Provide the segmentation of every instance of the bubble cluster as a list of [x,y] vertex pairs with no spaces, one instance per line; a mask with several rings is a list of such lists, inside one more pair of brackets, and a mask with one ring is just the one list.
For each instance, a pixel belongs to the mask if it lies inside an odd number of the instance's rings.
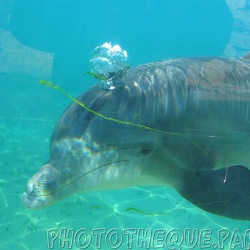
[[93,57],[90,61],[90,65],[91,71],[94,75],[100,78],[102,78],[106,79],[102,81],[103,88],[107,90],[110,90],[114,88],[113,83],[116,80],[123,76],[122,75],[126,73],[127,69],[129,68],[127,51],[122,49],[119,45],[114,45],[113,47],[111,43],[104,43],[104,44],[95,48]]

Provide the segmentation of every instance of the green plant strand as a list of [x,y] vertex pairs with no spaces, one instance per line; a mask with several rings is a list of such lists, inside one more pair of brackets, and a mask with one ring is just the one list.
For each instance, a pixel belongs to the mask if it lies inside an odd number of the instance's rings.
[[95,79],[107,81],[108,80],[105,76],[95,73],[91,72],[87,72],[82,75],[84,76],[89,75],[95,78]]
[[154,212],[150,212],[144,211],[140,209],[132,207],[128,207],[130,208],[126,208],[126,211],[134,211],[145,215],[154,216],[160,216],[169,214],[169,212],[159,212],[161,213]]
[[85,109],[87,111],[93,114],[106,120],[115,122],[119,124],[134,126],[142,129],[165,134],[169,135],[180,136],[188,140],[193,144],[201,151],[205,154],[207,153],[195,142],[190,138],[189,137],[182,134],[170,132],[167,132],[153,128],[140,124],[130,122],[116,119],[114,118],[108,117],[97,112],[89,108],[82,102],[81,102],[68,93],[63,89],[58,86],[54,85],[51,81],[45,80],[41,80],[39,83],[46,86],[50,87],[60,92],[69,98],[75,103],[79,105]]

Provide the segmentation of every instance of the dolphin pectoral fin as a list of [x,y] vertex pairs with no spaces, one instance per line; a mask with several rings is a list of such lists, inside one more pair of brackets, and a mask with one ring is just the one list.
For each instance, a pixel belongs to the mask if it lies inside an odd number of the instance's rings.
[[179,193],[192,203],[204,210],[215,214],[235,219],[244,220],[250,220],[250,170],[244,166],[238,165],[234,165],[229,167],[221,169],[215,170],[204,171],[200,171],[194,174],[190,180],[184,185],[182,187]]

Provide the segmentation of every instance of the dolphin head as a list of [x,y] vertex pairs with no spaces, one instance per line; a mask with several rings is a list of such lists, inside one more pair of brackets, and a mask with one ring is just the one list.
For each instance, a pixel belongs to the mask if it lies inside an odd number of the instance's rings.
[[137,185],[143,171],[142,166],[147,165],[147,161],[153,153],[154,149],[154,144],[149,142],[134,144],[120,145],[112,145],[101,147],[96,144],[94,145],[86,144],[86,140],[78,139],[62,139],[54,146],[54,150],[60,151],[60,158],[54,157],[37,172],[28,182],[24,193],[22,199],[26,207],[33,209],[39,209],[53,204],[67,196],[80,192],[84,192],[106,190],[124,188]]
[[158,82],[151,84],[148,75],[143,76],[144,68],[142,68],[142,74],[135,74],[131,68],[131,73],[127,73],[123,82],[117,82],[113,91],[105,91],[98,85],[93,87],[88,91],[80,96],[77,101],[71,104],[62,115],[54,129],[51,140],[50,159],[48,163],[42,167],[40,171],[29,180],[23,198],[25,205],[30,208],[37,209],[50,205],[65,197],[74,193],[119,188],[150,183],[150,185],[154,185],[154,181],[148,181],[148,177],[154,174],[162,175],[160,165],[165,168],[164,156],[167,157],[161,146],[161,142],[165,140],[162,133],[156,132],[167,124],[165,117],[168,110],[162,105],[165,101],[164,88],[156,97],[155,93],[158,88]]

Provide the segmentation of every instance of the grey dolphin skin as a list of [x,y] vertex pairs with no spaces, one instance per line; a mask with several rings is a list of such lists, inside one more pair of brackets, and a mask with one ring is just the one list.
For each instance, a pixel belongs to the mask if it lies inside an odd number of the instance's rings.
[[113,90],[105,91],[97,84],[77,99],[86,105],[87,110],[75,102],[70,105],[63,114],[56,125],[51,139],[50,160],[28,182],[23,198],[23,202],[28,208],[37,209],[48,206],[67,196],[80,192],[85,192],[123,188],[142,185],[152,186],[159,185],[166,185],[176,189],[182,196],[202,209],[215,214],[236,219],[250,220],[250,135],[250,62],[248,58],[238,59],[206,58],[181,58],[147,64],[132,68],[119,80],[115,81]]

